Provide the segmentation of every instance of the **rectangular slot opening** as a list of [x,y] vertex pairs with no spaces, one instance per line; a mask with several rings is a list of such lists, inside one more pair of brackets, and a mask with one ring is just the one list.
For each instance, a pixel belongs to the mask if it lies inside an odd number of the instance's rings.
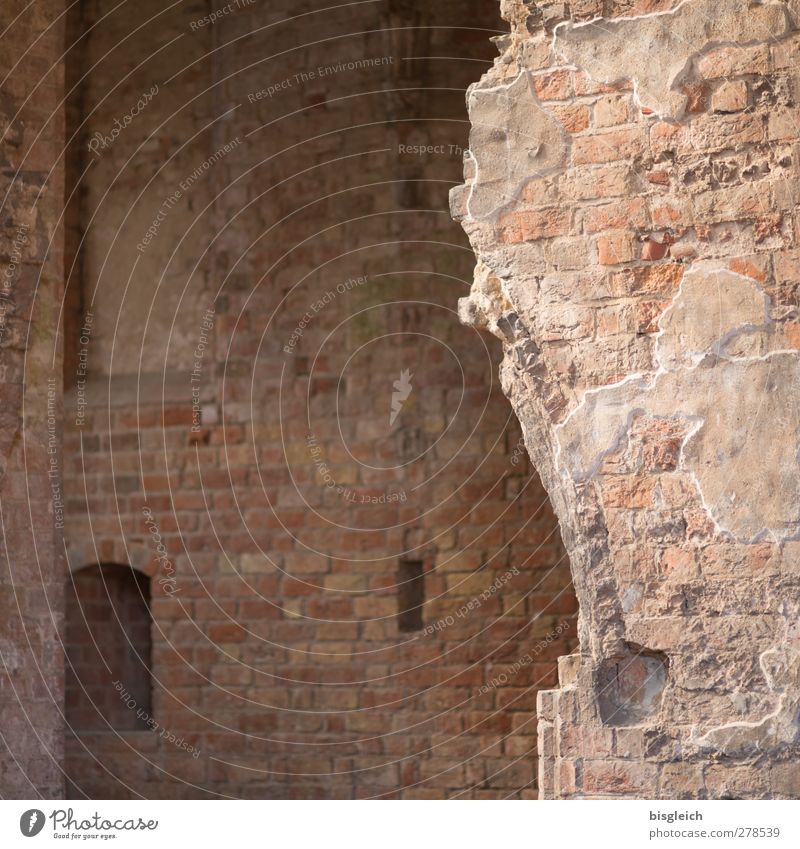
[[423,629],[423,607],[425,599],[423,565],[422,561],[400,561],[397,575],[398,593],[398,612],[397,616],[398,630],[402,632],[411,632]]

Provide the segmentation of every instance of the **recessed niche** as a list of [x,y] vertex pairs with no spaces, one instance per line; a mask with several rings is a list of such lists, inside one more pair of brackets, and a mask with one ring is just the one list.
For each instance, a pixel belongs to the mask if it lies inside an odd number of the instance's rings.
[[596,674],[596,690],[601,719],[605,725],[622,726],[639,724],[657,712],[660,706],[667,678],[668,658],[663,652],[646,649],[629,643],[626,652],[619,656],[609,658],[602,662]]

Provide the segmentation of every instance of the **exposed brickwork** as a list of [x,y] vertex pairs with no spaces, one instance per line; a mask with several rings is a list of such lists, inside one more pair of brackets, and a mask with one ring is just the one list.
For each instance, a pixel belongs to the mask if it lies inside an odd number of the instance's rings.
[[0,795],[4,798],[53,798],[63,794],[62,753],[63,666],[57,629],[62,625],[63,564],[60,519],[61,360],[56,334],[62,279],[62,243],[57,224],[63,203],[63,175],[59,157],[63,135],[63,116],[59,105],[63,89],[62,28],[57,18],[64,5],[58,0],[30,4],[11,0],[3,4],[0,45],[0,126],[0,190],[2,194],[2,245],[0,249],[0,717]]
[[[497,384],[494,340],[460,326],[453,308],[471,276],[473,256],[443,207],[446,190],[458,180],[467,129],[462,95],[478,60],[494,53],[488,40],[498,26],[495,3],[476,4],[466,23],[460,4],[395,3],[329,10],[312,27],[305,4],[246,4],[207,27],[191,28],[213,5],[172,10],[122,46],[120,40],[164,4],[144,2],[90,30],[88,64],[111,50],[83,92],[86,146],[158,83],[159,92],[100,154],[86,178],[86,241],[83,248],[84,309],[94,312],[85,347],[90,373],[83,399],[73,385],[67,401],[68,545],[72,568],[99,562],[130,563],[152,575],[153,717],[159,729],[113,735],[83,732],[68,742],[67,769],[77,795],[316,797],[402,796],[408,798],[536,796],[536,691],[555,684],[555,658],[575,646],[575,600],[555,519],[522,447],[518,428]],[[425,598],[422,632],[398,632],[398,570],[403,559],[423,562]],[[221,150],[225,150],[166,212],[147,244],[141,241],[175,186]],[[390,424],[393,392],[404,368],[412,374],[410,391]],[[182,40],[122,80],[126,71],[180,33]],[[198,749],[199,757],[164,737],[159,728]],[[307,45],[315,26],[324,27],[325,43]],[[84,27],[97,20],[97,4],[87,3]],[[206,131],[203,127],[238,103],[238,108]],[[208,60],[206,51],[240,38]]]
[[[580,653],[562,660],[560,689],[540,694],[540,792],[543,797],[796,797],[800,684],[800,615],[798,596],[797,342],[798,3],[616,2],[541,3],[533,10],[511,0],[502,4],[512,27],[502,58],[469,95],[473,130],[466,185],[453,191],[452,204],[481,260],[471,297],[461,305],[463,320],[492,330],[506,343],[502,382],[522,422],[528,447],[562,521],[580,604]],[[574,26],[597,15],[609,18],[596,26]]]

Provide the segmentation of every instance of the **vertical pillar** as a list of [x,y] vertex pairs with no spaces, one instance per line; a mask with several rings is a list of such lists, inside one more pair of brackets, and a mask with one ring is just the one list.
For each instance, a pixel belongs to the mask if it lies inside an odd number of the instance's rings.
[[63,792],[62,760],[63,738],[63,657],[59,636],[63,618],[63,570],[61,532],[63,505],[61,486],[61,345],[58,331],[59,309],[63,285],[60,217],[63,206],[63,174],[60,158],[63,148],[63,0],[43,0],[32,5],[19,0],[5,0],[0,11],[0,127],[0,192],[3,196],[0,223],[0,795],[4,798],[59,798]]

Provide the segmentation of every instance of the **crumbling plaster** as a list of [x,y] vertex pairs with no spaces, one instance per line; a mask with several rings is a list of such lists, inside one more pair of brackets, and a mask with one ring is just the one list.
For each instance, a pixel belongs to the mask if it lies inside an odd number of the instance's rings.
[[795,796],[800,789],[785,767],[797,753],[800,691],[798,537],[800,529],[798,303],[794,272],[785,272],[797,235],[797,46],[798,2],[687,1],[577,2],[501,4],[511,26],[495,65],[467,94],[472,131],[465,163],[466,183],[451,192],[451,209],[469,236],[478,260],[472,292],[459,305],[462,322],[491,331],[503,341],[502,384],[523,426],[527,445],[559,515],[581,607],[580,654],[563,665],[562,689],[540,699],[540,794],[545,797],[624,795]]
[[790,29],[790,13],[786,4],[777,0],[752,3],[739,0],[684,0],[673,9],[615,19],[559,24],[554,31],[554,52],[564,63],[583,68],[596,81],[612,84],[628,78],[633,81],[635,102],[661,117],[680,118],[685,114],[688,96],[681,88],[698,57],[715,47],[725,44],[742,46],[762,43],[784,36]]

